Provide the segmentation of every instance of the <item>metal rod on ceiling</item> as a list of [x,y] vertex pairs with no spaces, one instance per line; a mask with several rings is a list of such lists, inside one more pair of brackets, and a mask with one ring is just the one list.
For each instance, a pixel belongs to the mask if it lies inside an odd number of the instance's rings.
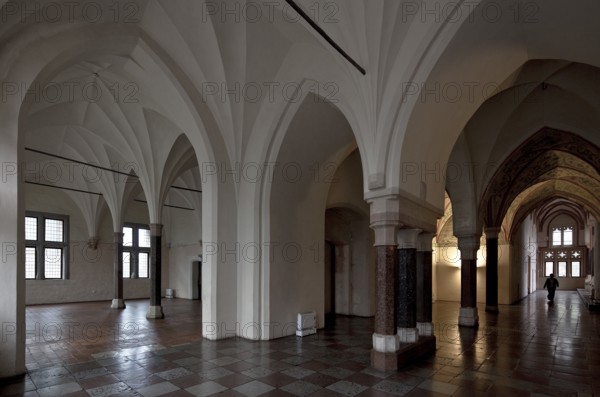
[[109,168],[100,166],[66,157],[31,148],[27,147],[24,150],[28,151],[60,159],[87,166],[118,174],[136,178],[140,178],[136,175],[127,173]]
[[[103,194],[95,192],[88,191],[72,188],[42,183],[30,181],[25,181],[26,184],[36,185],[39,186],[57,189],[71,191],[99,196],[103,196]],[[167,204],[162,205],[171,208],[191,211],[195,211],[195,209],[191,208],[184,207],[171,205]],[[134,201],[147,204],[147,201],[138,199],[134,199]]]
[[314,29],[339,53],[358,70],[361,74],[366,75],[366,70],[361,66],[346,52],[314,21],[301,7],[292,0],[286,0],[287,3]]
[[[163,204],[164,207],[167,207],[177,209],[192,211],[195,211],[195,209],[186,207],[176,206],[167,204]],[[148,204],[146,200],[134,199],[135,202],[144,203]]]
[[[36,149],[26,147],[24,150],[39,154],[68,161],[79,164],[87,166],[94,168],[103,170],[121,175],[139,179],[137,175],[128,173],[97,165],[59,155],[54,154]],[[191,192],[202,193],[202,191],[200,190],[189,188],[172,185],[170,188],[189,191]]]
[[76,192],[89,194],[93,195],[102,196],[102,194],[100,193],[82,190],[73,188],[65,187],[54,185],[30,181],[25,181],[26,184],[30,184],[40,186],[58,189],[72,191]]

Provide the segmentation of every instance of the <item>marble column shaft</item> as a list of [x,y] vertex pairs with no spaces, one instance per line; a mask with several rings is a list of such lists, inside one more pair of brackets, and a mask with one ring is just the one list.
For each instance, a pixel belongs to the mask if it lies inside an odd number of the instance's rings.
[[374,244],[377,256],[376,271],[376,303],[374,332],[372,336],[373,346],[371,353],[371,365],[376,369],[382,371],[389,371],[398,369],[397,353],[399,349],[399,343],[396,326],[396,314],[395,310],[396,294],[396,284],[398,261],[396,235],[399,224],[399,203],[397,197],[393,195],[368,199],[370,206],[370,225],[374,232],[375,239]]
[[477,274],[476,259],[461,259],[461,307],[476,307],[477,296],[476,293],[477,286],[476,284]]
[[417,323],[432,323],[432,277],[433,273],[432,268],[432,259],[433,253],[431,243],[433,236],[432,234],[424,234],[418,238],[425,240],[429,239],[427,245],[420,242],[419,246],[417,249]]
[[396,306],[397,308],[397,325],[401,328],[416,328],[416,309],[417,301],[416,297],[417,281],[416,256],[416,248],[400,248],[398,251],[398,290]]
[[479,248],[479,236],[468,236],[462,237],[458,236],[458,243],[461,254],[461,306],[459,318],[459,325],[464,326],[478,326],[477,301],[477,252]]
[[159,224],[150,224],[150,231],[151,246],[150,259],[150,305],[146,317],[149,318],[155,319],[164,317],[161,305],[161,293],[162,289],[161,282],[161,266],[162,244],[162,229],[163,225]]
[[486,234],[486,311],[491,312],[498,312],[498,234],[500,230],[497,228],[491,228],[485,230]]
[[399,259],[398,266],[398,289],[396,305],[398,333],[399,341],[403,343],[412,343],[417,342],[418,338],[417,317],[417,267],[416,258],[418,237],[421,232],[419,229],[403,229],[398,231],[398,255]]
[[479,237],[473,236],[458,238],[458,243],[461,256],[461,307],[476,307],[477,297],[477,252],[479,248]]
[[162,225],[153,224],[155,225],[151,225],[151,241],[150,264],[151,292],[150,290],[150,306],[161,306],[161,269],[162,263],[161,259],[162,243]]
[[123,232],[115,232],[113,241],[114,241],[114,293],[113,301],[111,307],[116,309],[120,309],[125,307],[124,301],[123,278]]
[[376,303],[375,326],[375,333],[382,335],[394,335],[396,332],[396,319],[395,302],[397,293],[396,291],[397,285],[396,285],[398,262],[397,247],[394,245],[390,246],[376,246],[377,256],[377,284]]

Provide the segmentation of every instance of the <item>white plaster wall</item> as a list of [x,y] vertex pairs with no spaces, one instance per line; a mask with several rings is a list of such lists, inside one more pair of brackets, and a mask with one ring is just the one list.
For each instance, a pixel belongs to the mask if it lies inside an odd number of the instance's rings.
[[194,212],[170,208],[165,210],[169,212],[169,239],[168,243],[169,249],[169,285],[167,288],[175,289],[175,298],[194,299],[192,272],[193,261],[200,261],[200,256],[203,252],[199,242],[202,236],[201,218],[199,215],[200,209],[195,209]]
[[[112,300],[114,292],[113,263],[113,229],[111,219],[107,211],[100,224],[98,233],[100,240],[96,251],[87,248],[86,242],[89,237],[83,216],[71,199],[60,190],[30,185],[26,185],[26,210],[69,215],[70,241],[69,247],[70,257],[70,277],[66,280],[26,280],[26,304],[41,304]],[[124,299],[140,299],[149,297],[150,287],[150,279],[124,279]],[[148,216],[143,203],[132,203],[127,210],[125,216],[125,222],[148,224]],[[163,287],[168,284],[168,249],[163,245],[162,265],[163,267],[162,282]]]
[[[538,254],[536,226],[530,214],[521,224],[515,235],[511,249],[511,255],[513,266],[511,269],[510,288],[510,295],[511,303],[523,298],[528,295],[528,285],[531,281],[530,277],[534,277],[537,272],[537,258]],[[529,268],[527,263],[531,260],[532,276],[528,274]]]
[[[375,295],[374,284],[375,270],[372,233],[366,216],[339,209],[326,211],[326,229],[325,238],[335,244],[336,264],[336,270],[335,274],[336,280],[336,313],[339,314],[369,317],[374,315]],[[329,283],[328,275],[325,274],[325,283]],[[324,284],[327,290],[328,284]]]
[[193,268],[194,262],[200,260],[199,256],[201,252],[200,244],[193,244],[189,245],[180,245],[172,246],[169,250],[169,261],[170,265],[169,269],[170,283],[168,287],[174,289],[176,298],[190,299],[194,299],[194,293],[193,288],[196,281],[193,277],[195,274]]
[[433,273],[435,274],[434,280],[434,288],[436,291],[436,300],[449,301],[460,301],[460,254],[457,246],[442,246],[434,245],[434,250],[435,254],[434,259]]
[[[445,301],[455,301],[459,302],[461,298],[461,281],[460,252],[456,246],[439,246],[434,243],[434,269],[433,273],[434,299]],[[508,304],[512,303],[509,293],[509,286],[510,280],[509,273],[510,247],[505,244],[500,244],[498,248],[498,302],[501,304]],[[486,263],[485,254],[486,246],[483,244],[478,252],[477,271],[477,302],[481,303],[485,303],[486,299]]]
[[291,124],[277,158],[279,166],[275,171],[270,194],[270,234],[268,242],[270,253],[269,276],[270,322],[278,324],[271,337],[281,337],[295,332],[294,326],[298,312],[317,311],[317,327],[324,327],[324,269],[325,215],[327,199],[334,174],[338,166],[349,154],[354,139],[349,126],[343,116],[332,106],[311,95],[304,102]]
[[[510,296],[510,275],[511,267],[510,263],[511,253],[511,246],[507,244],[499,244],[498,249],[498,304],[510,304],[514,302]],[[483,281],[484,285],[481,300],[483,303],[485,300],[485,295],[486,291],[485,284],[486,280],[484,275]]]
[[375,312],[375,253],[373,248],[373,233],[369,226],[369,222],[365,219],[354,224],[352,251],[353,249],[353,258],[351,271],[352,273],[352,297],[351,314],[354,315],[366,317],[374,316]]
[[345,222],[328,211],[326,217],[326,238],[333,242],[343,242],[349,246],[348,268],[338,268],[339,276],[336,275],[336,313],[369,317],[375,314],[375,252],[373,246],[374,239],[373,232],[369,225],[369,207],[363,196],[363,188],[362,165],[359,152],[355,149],[342,163],[335,172],[327,198],[327,208],[346,209],[345,214],[349,221]]

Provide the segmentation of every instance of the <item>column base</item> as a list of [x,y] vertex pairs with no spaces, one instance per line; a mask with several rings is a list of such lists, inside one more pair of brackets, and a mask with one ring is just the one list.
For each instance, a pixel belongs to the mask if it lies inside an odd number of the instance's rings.
[[404,366],[413,362],[418,359],[428,355],[435,354],[436,348],[436,338],[432,336],[428,336],[426,337],[420,337],[416,343],[405,344],[401,344],[399,351],[394,353],[385,353],[371,350],[371,366],[377,370],[384,372],[396,371]]
[[398,335],[385,335],[374,333],[372,338],[373,342],[373,349],[378,352],[385,353],[394,353],[398,351],[399,347],[399,342]]
[[371,350],[371,366],[379,371],[385,372],[396,371],[398,368],[398,364],[397,353],[388,353],[380,352],[375,350]]
[[164,318],[164,314],[162,308],[162,306],[149,306],[146,314],[146,318],[149,319],[160,319]]
[[486,305],[485,311],[489,313],[499,313],[499,309],[497,305]]
[[419,336],[434,336],[434,324],[430,322],[417,322],[417,327]]
[[459,326],[476,327],[479,321],[477,307],[461,307],[459,317],[458,324]]
[[398,327],[397,331],[399,340],[402,343],[414,343],[418,341],[419,334],[418,333],[418,329],[416,328],[404,328]]
[[123,309],[126,307],[124,299],[113,299],[111,305],[111,309]]

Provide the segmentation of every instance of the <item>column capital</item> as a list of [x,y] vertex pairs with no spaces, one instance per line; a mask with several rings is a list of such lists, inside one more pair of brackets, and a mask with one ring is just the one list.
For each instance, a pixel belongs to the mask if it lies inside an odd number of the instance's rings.
[[161,236],[162,234],[163,225],[161,224],[150,224],[149,227],[151,236]]
[[416,249],[418,245],[418,240],[419,234],[423,231],[420,229],[401,229],[397,231],[398,247],[400,249]]
[[371,227],[375,233],[375,239],[374,246],[397,246],[396,237],[399,223],[389,222],[391,223],[383,224],[371,225]]
[[397,230],[401,225],[399,221],[399,201],[397,195],[388,195],[384,196],[367,199],[370,205],[370,226],[375,232],[375,241],[374,246],[383,246],[396,245],[396,234]]
[[432,244],[433,242],[432,241],[436,234],[432,233],[424,232],[426,233],[422,233],[418,236],[417,247],[417,251],[422,252],[432,252],[433,250]]
[[113,239],[114,243],[117,243],[122,244],[123,242],[124,233],[122,232],[114,232],[113,235]]
[[99,236],[93,236],[89,238],[87,242],[87,247],[93,250],[96,250],[98,246],[98,244],[100,240]]
[[472,260],[477,259],[477,252],[480,246],[480,236],[472,235],[467,236],[457,236],[458,240],[458,247],[461,253],[461,259],[468,260]]
[[497,239],[501,230],[501,228],[499,227],[492,227],[488,228],[486,228],[485,227],[484,232],[486,236],[486,239]]

